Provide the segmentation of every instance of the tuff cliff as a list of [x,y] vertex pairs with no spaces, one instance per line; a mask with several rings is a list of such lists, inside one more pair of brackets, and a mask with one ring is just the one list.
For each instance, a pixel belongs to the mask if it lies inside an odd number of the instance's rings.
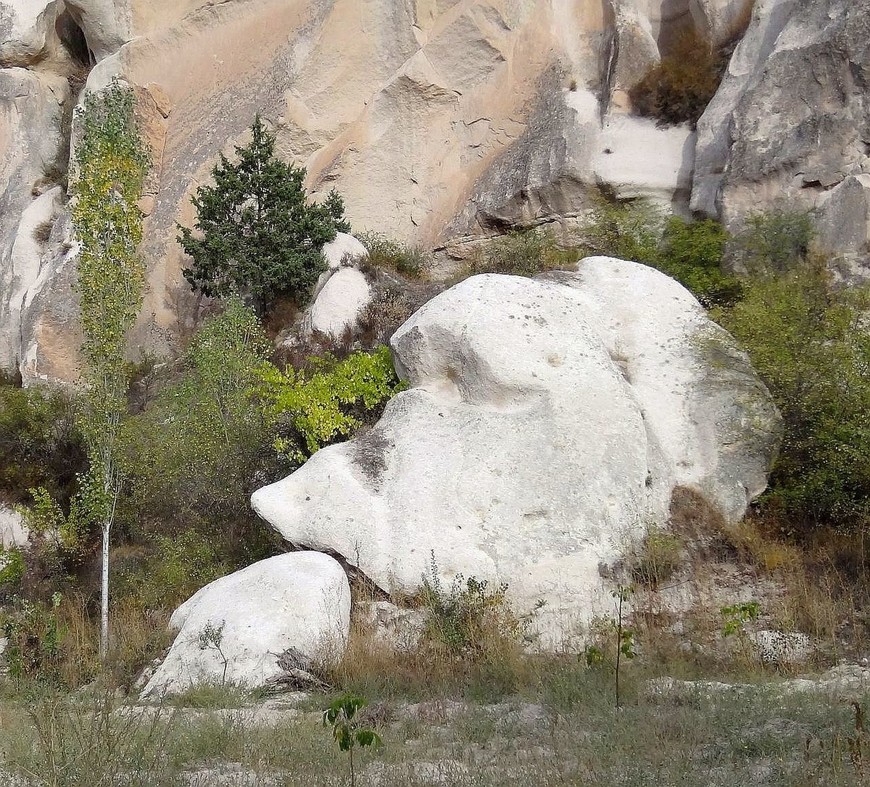
[[789,197],[819,211],[823,237],[859,275],[867,260],[868,113],[864,96],[869,62],[867,0],[759,0],[717,95],[695,132],[684,126],[665,128],[631,115],[627,91],[690,24],[717,42],[732,37],[748,7],[743,0],[384,0],[227,0],[223,2],[7,1],[0,4],[0,176],[0,367],[19,367],[26,379],[75,376],[74,246],[68,237],[63,189],[53,189],[66,165],[78,76],[90,68],[86,90],[98,90],[116,75],[137,87],[141,120],[152,150],[152,170],[142,202],[149,287],[135,340],[159,353],[173,349],[191,324],[197,307],[180,274],[184,258],[175,240],[177,222],[191,222],[190,194],[207,176],[218,154],[242,140],[254,114],[260,111],[277,133],[281,154],[306,166],[315,197],[334,187],[344,196],[353,228],[377,230],[404,241],[451,250],[463,240],[519,223],[574,220],[600,187],[619,197],[648,196],[680,212],[703,211],[738,225],[745,213]]

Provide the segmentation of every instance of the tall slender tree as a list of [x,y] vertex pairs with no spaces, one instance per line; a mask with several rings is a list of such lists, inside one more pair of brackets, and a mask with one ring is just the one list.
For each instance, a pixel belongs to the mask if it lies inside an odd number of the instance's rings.
[[134,119],[134,93],[116,81],[107,90],[87,96],[82,116],[82,136],[75,153],[77,176],[73,185],[72,225],[80,245],[77,291],[81,306],[83,393],[80,419],[89,457],[89,469],[80,482],[81,510],[100,527],[102,539],[101,566],[101,622],[100,657],[106,659],[109,641],[109,542],[121,481],[116,460],[116,439],[126,408],[127,373],[125,359],[127,335],[140,309],[145,278],[144,264],[137,251],[142,235],[142,217],[138,205],[149,160]]

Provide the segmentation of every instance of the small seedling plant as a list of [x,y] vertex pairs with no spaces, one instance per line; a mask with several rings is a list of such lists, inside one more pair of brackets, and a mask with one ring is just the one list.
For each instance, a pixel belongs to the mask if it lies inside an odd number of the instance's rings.
[[364,725],[358,718],[359,711],[367,705],[367,701],[362,697],[349,693],[345,693],[334,700],[331,704],[323,713],[323,726],[331,729],[333,738],[341,752],[348,751],[349,759],[350,781],[351,787],[355,787],[354,748],[378,747],[382,745],[382,739],[374,730]]
[[215,625],[209,620],[198,634],[198,645],[200,650],[204,651],[211,648],[217,652],[222,662],[223,669],[221,683],[222,688],[226,683],[226,676],[228,664],[228,659],[222,649],[223,634],[226,622],[222,621],[219,625]]
[[[616,602],[615,618],[605,620],[605,631],[613,633],[615,640],[615,659],[611,662],[614,669],[614,683],[615,705],[618,709],[621,705],[621,685],[620,681],[622,664],[623,660],[630,660],[636,657],[635,636],[634,630],[625,627],[625,613],[624,606],[634,592],[634,587],[619,585],[611,594]],[[592,667],[599,667],[610,660],[602,647],[592,644],[585,647],[584,654],[587,666]],[[608,645],[605,650],[610,650]]]
[[748,625],[757,621],[761,612],[761,608],[758,602],[751,601],[747,602],[740,602],[722,607],[720,611],[723,619],[722,633],[723,637],[728,638],[733,636],[737,638],[739,652],[744,660],[750,660],[750,649],[747,634]]

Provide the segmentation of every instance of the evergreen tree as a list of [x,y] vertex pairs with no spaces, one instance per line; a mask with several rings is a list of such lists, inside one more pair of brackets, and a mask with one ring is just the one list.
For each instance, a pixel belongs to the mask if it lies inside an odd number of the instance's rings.
[[192,200],[197,210],[196,238],[190,228],[180,227],[179,243],[193,259],[193,265],[182,272],[192,287],[210,297],[225,297],[236,292],[261,315],[269,310],[276,298],[289,296],[301,304],[309,298],[313,285],[326,266],[321,251],[324,244],[332,240],[337,231],[349,231],[341,197],[333,190],[323,204],[309,204],[303,187],[306,169],[286,164],[274,156],[275,136],[266,131],[258,114],[252,128],[252,141],[245,147],[236,147],[237,163],[231,163],[223,154],[212,172],[214,186],[200,186]]

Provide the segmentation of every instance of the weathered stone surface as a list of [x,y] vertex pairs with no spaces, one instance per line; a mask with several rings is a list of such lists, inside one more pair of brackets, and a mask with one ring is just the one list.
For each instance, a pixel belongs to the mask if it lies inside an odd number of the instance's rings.
[[687,204],[692,187],[695,141],[695,135],[688,126],[659,127],[654,120],[623,115],[611,115],[604,122],[593,166],[598,180],[608,185],[614,196],[620,199],[644,197],[660,204],[669,209]]
[[[272,557],[211,583],[199,591],[173,613],[170,626],[179,632],[169,652],[144,689],[143,695],[158,696],[165,693],[176,693],[201,682],[220,683],[224,680],[224,657],[226,661],[226,682],[251,687],[262,686],[280,676],[284,670],[279,662],[288,650],[312,661],[339,659],[344,649],[349,631],[350,609],[350,591],[347,578],[339,563],[326,555],[310,552],[296,552]],[[207,625],[220,631],[220,651],[213,645],[202,648],[200,639]]]
[[768,666],[791,667],[807,664],[813,654],[814,650],[809,636],[800,632],[787,632],[764,629],[747,633],[747,638],[756,656],[761,663]]
[[352,235],[345,233],[337,233],[335,239],[324,245],[323,252],[329,270],[334,271],[343,265],[348,265],[359,262],[368,256],[366,248],[359,240]]
[[[699,124],[698,162],[692,208],[721,216],[729,226],[737,226],[748,213],[783,204],[790,208],[816,209],[828,200],[827,192],[850,178],[870,174],[870,103],[867,96],[870,83],[870,2],[866,0],[763,0],[758,3],[745,38],[738,48],[720,90]],[[845,246],[854,243],[854,233],[846,233]],[[831,238],[834,252],[841,250],[837,238]],[[863,253],[866,266],[870,253],[865,248]]]
[[6,0],[0,3],[0,67],[27,66],[38,62],[48,55],[54,33],[54,27],[57,14],[57,2],[41,0]]
[[836,250],[835,268],[847,283],[866,281],[870,276],[870,203],[870,173],[846,178],[821,197],[818,204],[816,225],[820,244],[827,249]]
[[411,388],[391,401],[376,428],[354,441],[321,450],[293,475],[252,495],[253,508],[293,543],[338,552],[387,591],[416,591],[433,553],[441,578],[448,586],[456,573],[510,583],[513,601],[523,612],[544,598],[538,624],[543,646],[558,646],[610,600],[598,567],[613,563],[650,523],[666,521],[671,492],[676,485],[693,487],[730,520],[742,515],[749,500],[765,487],[765,474],[777,441],[777,416],[767,394],[728,335],[708,321],[700,305],[677,283],[645,266],[606,258],[581,261],[577,272],[537,281],[493,275],[473,277],[431,300],[399,329],[392,341],[397,369]]
[[50,198],[38,196],[53,186],[51,179],[63,141],[61,122],[63,106],[69,95],[69,86],[64,78],[48,73],[36,73],[20,68],[0,69],[0,367],[7,369],[17,366],[22,357],[21,311],[23,294],[29,289],[39,268],[38,255],[32,236],[35,223],[47,218],[48,206],[54,203],[58,191]]

